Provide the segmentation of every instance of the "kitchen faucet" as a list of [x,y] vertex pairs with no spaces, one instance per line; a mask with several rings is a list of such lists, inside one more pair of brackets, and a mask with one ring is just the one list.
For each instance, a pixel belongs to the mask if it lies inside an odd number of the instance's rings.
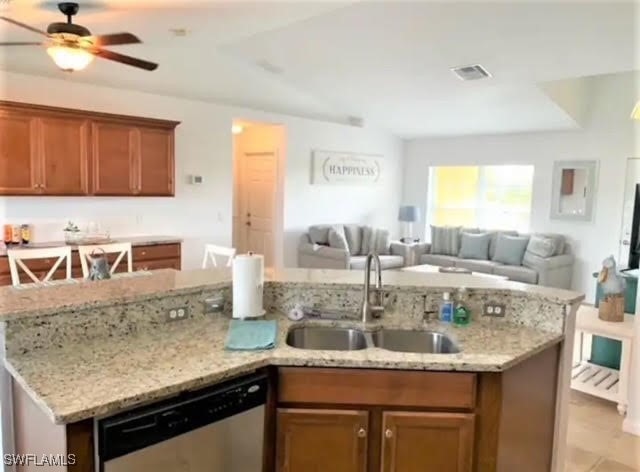
[[[363,299],[360,307],[360,311],[362,316],[362,322],[366,323],[371,321],[372,316],[379,317],[382,313],[384,309],[382,301],[382,288],[381,265],[378,255],[372,252],[367,255],[364,270],[365,272],[364,276]],[[375,293],[376,295],[374,304],[371,303],[370,296],[370,275],[372,261],[375,261],[376,281]]]

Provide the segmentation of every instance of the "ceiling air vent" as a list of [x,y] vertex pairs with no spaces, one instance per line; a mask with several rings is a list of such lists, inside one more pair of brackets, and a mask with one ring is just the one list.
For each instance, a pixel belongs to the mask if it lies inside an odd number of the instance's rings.
[[483,79],[491,76],[488,71],[478,64],[473,65],[469,65],[460,67],[452,68],[451,71],[462,80],[466,81]]

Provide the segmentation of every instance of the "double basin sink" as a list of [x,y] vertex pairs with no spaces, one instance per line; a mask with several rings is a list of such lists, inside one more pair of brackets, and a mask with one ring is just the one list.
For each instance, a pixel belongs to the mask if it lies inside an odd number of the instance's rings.
[[351,351],[375,347],[397,352],[451,354],[461,352],[453,340],[444,334],[432,331],[424,330],[387,329],[383,328],[370,332],[352,328],[323,327],[315,326],[293,327],[288,333],[286,342],[289,346],[304,349]]

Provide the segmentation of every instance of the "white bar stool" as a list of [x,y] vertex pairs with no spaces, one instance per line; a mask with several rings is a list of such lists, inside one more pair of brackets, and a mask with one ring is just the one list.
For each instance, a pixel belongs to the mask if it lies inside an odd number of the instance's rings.
[[[12,282],[13,286],[21,286],[19,268],[35,283],[48,282],[64,261],[66,261],[66,274],[65,279],[71,279],[72,275],[71,266],[71,248],[68,246],[59,247],[32,249],[9,249],[7,253]],[[41,279],[37,276],[25,265],[23,261],[32,259],[55,259],[51,267],[48,271]]]
[[88,261],[93,252],[97,250],[102,250],[106,254],[118,254],[110,269],[110,274],[113,275],[116,269],[124,257],[127,256],[127,272],[131,273],[133,271],[132,258],[132,246],[130,242],[124,243],[116,243],[97,245],[79,246],[78,248],[82,269],[83,277],[86,278],[89,276],[89,268]]
[[203,269],[207,268],[208,261],[211,261],[213,267],[218,267],[216,259],[216,255],[228,258],[227,259],[225,266],[227,267],[231,267],[232,261],[236,254],[236,249],[219,246],[211,244],[206,244],[204,254],[202,265]]

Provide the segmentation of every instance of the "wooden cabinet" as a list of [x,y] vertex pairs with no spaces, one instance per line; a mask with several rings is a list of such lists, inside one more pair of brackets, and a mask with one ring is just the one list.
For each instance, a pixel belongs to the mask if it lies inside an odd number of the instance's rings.
[[88,120],[63,117],[47,116],[37,120],[39,126],[37,134],[40,160],[39,193],[51,195],[82,195],[89,193],[88,168],[88,155],[89,133],[90,129]]
[[171,196],[175,195],[174,133],[177,122],[40,106],[0,101],[0,195],[52,195]]
[[18,111],[0,109],[0,195],[30,195],[39,193],[38,168],[38,146],[36,133],[37,119],[29,114]]
[[431,470],[441,472],[472,472],[472,467],[474,432],[474,415],[465,413],[417,412],[407,412],[385,411],[383,415],[382,428],[382,472],[422,472]]
[[94,122],[92,126],[92,174],[93,194],[98,195],[133,195],[137,194],[136,171],[135,167],[137,150],[136,133],[131,127],[122,124],[106,122]]
[[164,195],[170,195],[174,194],[174,163],[173,154],[174,142],[173,132],[170,133],[163,129],[139,127],[139,150],[137,166],[138,176],[137,180],[138,188],[138,194],[147,196]]
[[[133,248],[132,253],[133,267],[134,271],[143,270],[173,269],[181,270],[181,244],[177,243],[154,245],[140,245]],[[51,259],[34,259],[22,261],[37,277],[42,278],[48,271],[55,261]],[[0,256],[0,286],[12,285],[7,256]],[[82,270],[77,250],[72,253],[72,278],[82,278]],[[66,272],[65,268],[60,268],[51,276],[55,280],[66,278]],[[28,283],[33,282],[23,271],[19,271],[22,283]],[[126,271],[126,263],[121,262],[116,269],[116,273]],[[108,254],[107,256],[110,266],[114,261],[117,254]]]
[[367,472],[367,439],[369,424],[367,411],[353,410],[291,409],[279,409],[277,415],[277,434],[276,459],[278,472],[330,471],[335,472]]

